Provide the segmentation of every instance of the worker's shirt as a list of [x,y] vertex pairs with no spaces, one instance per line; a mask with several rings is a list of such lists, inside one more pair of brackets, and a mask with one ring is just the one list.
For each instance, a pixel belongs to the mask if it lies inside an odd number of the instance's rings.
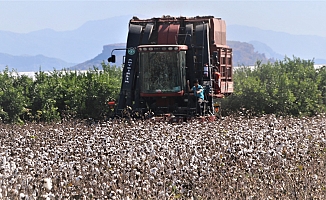
[[[202,86],[200,85],[198,85],[197,89],[196,86],[193,86],[192,91],[193,89],[194,95],[194,96],[198,97],[202,99],[204,99],[204,90]],[[201,88],[201,92],[197,94],[197,90],[198,92]]]

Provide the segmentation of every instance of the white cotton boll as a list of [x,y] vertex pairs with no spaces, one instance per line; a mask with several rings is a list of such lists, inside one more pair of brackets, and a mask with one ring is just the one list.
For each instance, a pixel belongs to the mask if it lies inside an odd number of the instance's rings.
[[160,191],[159,193],[159,197],[163,197],[165,194],[165,192],[164,191]]
[[54,194],[53,193],[49,193],[48,195],[47,193],[47,199],[53,200],[56,199]]
[[134,173],[138,176],[140,176],[141,173],[138,171]]
[[106,161],[107,159],[107,158],[105,155],[101,155],[103,161]]
[[3,192],[3,196],[6,197],[7,197],[7,190],[4,190]]
[[80,175],[76,177],[76,181],[78,182],[82,180],[83,178],[84,177]]
[[16,163],[12,161],[11,160],[10,165],[11,170],[17,169],[16,168]]
[[107,185],[109,184],[103,183],[102,185],[102,189],[107,190],[109,186]]
[[14,195],[17,196],[19,192],[18,191],[17,189],[12,189],[14,190],[11,190]]
[[48,195],[46,194],[44,194],[40,196],[42,197],[40,198],[44,199],[49,200]]
[[93,164],[98,165],[98,160],[94,160],[93,163]]
[[161,162],[159,162],[157,166],[159,169],[164,168],[164,164]]
[[17,184],[16,187],[17,190],[20,190],[21,189],[21,185],[19,184]]
[[96,186],[97,185],[97,181],[96,180],[92,180],[94,181],[91,181],[91,185]]
[[158,169],[155,167],[151,169],[150,168],[150,173],[156,175]]
[[321,139],[324,144],[326,144],[326,139],[322,138]]
[[5,156],[2,158],[2,164],[4,167],[7,163],[6,160],[7,160]]
[[141,158],[144,162],[146,159],[146,154],[142,154],[141,157]]
[[52,189],[52,182],[51,178],[44,178],[43,181],[43,187],[48,190],[48,191]]
[[284,145],[282,143],[278,143],[276,147],[276,151],[279,152],[281,152],[282,148],[283,150]]

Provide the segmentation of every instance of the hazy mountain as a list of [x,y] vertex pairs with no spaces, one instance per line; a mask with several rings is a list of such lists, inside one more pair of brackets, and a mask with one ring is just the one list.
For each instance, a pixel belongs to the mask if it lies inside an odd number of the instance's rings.
[[[91,66],[98,63],[96,60],[106,61],[111,52],[107,51],[104,46],[110,44],[125,43],[127,38],[128,24],[132,15],[108,18],[103,20],[89,21],[77,29],[68,31],[56,31],[49,29],[40,30],[24,34],[14,33],[6,31],[0,31],[0,53],[4,53],[0,59],[0,67],[8,66],[10,68],[29,70],[33,70],[42,66],[42,68],[54,68],[58,69],[62,67],[74,67],[79,68],[83,66]],[[255,49],[249,52],[264,54],[266,58],[283,59],[285,55],[289,57],[295,56],[304,59],[315,59],[315,64],[326,64],[326,38],[318,36],[294,35],[268,30],[262,30],[257,28],[237,25],[229,25],[227,28],[227,37],[228,41],[236,41],[250,43]],[[122,56],[124,52],[116,52],[121,55],[121,58],[117,58],[117,66],[122,62]],[[73,65],[68,63],[82,63],[79,65]],[[234,63],[246,63],[243,61],[237,61]],[[38,58],[42,55],[44,55],[42,59]],[[7,57],[13,57],[16,59],[11,59]],[[243,51],[242,56],[246,55]],[[247,54],[249,57],[254,55]],[[31,55],[29,56],[20,56],[22,55]],[[25,61],[28,57],[29,61]]]
[[256,49],[260,49],[262,44],[271,48],[266,52],[260,52],[265,53],[272,51],[277,53],[273,54],[278,57],[284,58],[284,56],[292,57],[293,56],[299,57],[303,59],[315,59],[316,63],[322,61],[321,65],[326,63],[326,37],[315,36],[309,35],[295,35],[282,32],[278,32],[270,30],[263,30],[258,28],[238,25],[229,25],[227,28],[227,36],[228,40],[238,41],[252,43]]
[[72,63],[68,63],[62,60],[54,58],[47,57],[42,55],[30,56],[13,56],[8,54],[0,53],[0,69],[3,69],[7,67],[11,70],[11,69],[15,69],[19,72],[32,71],[37,71],[41,70],[43,71],[47,71],[55,69],[59,69],[66,68],[76,65]]
[[[113,49],[127,48],[125,43],[117,43],[119,44],[115,44],[107,45],[103,46],[103,49],[101,53],[92,59],[88,60],[84,62],[71,67],[70,69],[75,70],[86,70],[92,68],[93,68],[93,66],[97,67],[101,69],[101,64],[104,60],[105,63],[107,63],[107,60],[111,55]],[[113,54],[116,55],[116,63],[111,63],[111,65],[121,66],[123,62],[123,56],[125,55],[125,51],[121,50],[116,50],[118,51],[114,51]]]
[[267,63],[268,61],[272,61],[263,53],[261,53],[254,48],[253,44],[245,43],[247,42],[231,41],[227,41],[227,45],[231,47],[232,48],[233,56],[233,66],[248,66],[255,65],[256,61],[258,60],[262,62],[263,63]]
[[24,34],[13,33],[6,31],[0,31],[0,45],[1,47],[0,52],[15,55],[36,55],[40,54],[61,59],[73,63],[80,63],[93,58],[101,52],[103,45],[121,42],[125,42],[127,33],[129,20],[133,16],[120,16],[102,20],[90,21],[75,30],[69,31],[62,31],[60,32],[49,29],[45,29]]
[[[234,66],[245,65],[254,65],[258,59],[259,60],[263,62],[261,63],[266,63],[269,59],[263,54],[256,51],[255,50],[252,44],[247,43],[243,42],[231,41],[227,41],[228,45],[233,48],[233,64]],[[111,53],[113,49],[123,48],[127,47],[125,43],[118,43],[120,44],[115,44],[105,45],[103,48],[102,53],[98,55],[94,58],[72,67],[69,69],[76,70],[86,70],[92,68],[95,66],[101,69],[101,64],[104,60],[107,64],[107,58],[111,56]],[[117,50],[112,53],[116,55],[116,63],[111,65],[114,65],[121,66],[123,62],[123,56],[125,55],[125,51],[121,51]]]
[[282,55],[278,53],[275,52],[272,48],[265,44],[261,42],[257,41],[250,41],[249,44],[251,44],[255,50],[256,51],[262,53],[268,58],[272,58],[280,60],[284,59],[284,55]]

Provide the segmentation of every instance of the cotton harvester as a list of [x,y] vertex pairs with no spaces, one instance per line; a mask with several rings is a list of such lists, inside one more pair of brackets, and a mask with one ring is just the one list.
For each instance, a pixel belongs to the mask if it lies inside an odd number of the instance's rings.
[[[195,79],[199,80],[199,84],[203,85],[205,98],[201,106],[203,115],[208,116],[214,116],[218,113],[220,105],[219,99],[233,93],[232,67],[232,49],[227,46],[226,41],[226,26],[225,21],[211,16],[179,17],[164,16],[160,18],[142,19],[134,17],[130,20],[126,48],[112,50],[125,50],[123,73],[121,88],[118,102],[115,109],[115,113],[119,115],[128,107],[141,115],[150,112],[157,116],[171,115],[181,118],[196,116],[199,112],[192,94],[187,88],[187,79],[192,84]],[[115,56],[113,53],[107,61],[115,63]]]

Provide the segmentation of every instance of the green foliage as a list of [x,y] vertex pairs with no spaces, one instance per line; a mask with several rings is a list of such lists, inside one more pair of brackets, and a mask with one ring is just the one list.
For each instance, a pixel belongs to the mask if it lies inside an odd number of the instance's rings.
[[321,93],[322,98],[322,102],[325,106],[326,104],[326,66],[324,66],[318,69],[317,70],[319,80],[318,89]]
[[79,118],[82,119],[88,118],[99,119],[107,115],[112,111],[107,104],[108,101],[117,98],[120,89],[122,69],[115,66],[112,66],[102,63],[103,70],[99,70],[95,67],[84,73],[79,71],[64,70],[47,73],[40,71],[35,74],[34,80],[24,75],[20,76],[14,71],[10,71],[6,68],[0,75],[0,116],[3,122],[20,123],[27,120],[32,121],[54,122],[63,119]]
[[[112,108],[109,108],[108,101],[117,99],[120,89],[122,69],[115,66],[112,66],[102,63],[103,71],[95,67],[84,73],[77,71],[65,70],[46,73],[41,71],[36,73],[34,79],[23,75],[21,76],[15,71],[9,71],[7,67],[0,75],[0,115],[1,121],[11,123],[23,123],[23,121],[31,121],[54,122],[59,120],[76,118],[83,119],[88,118],[101,119],[113,112]],[[227,114],[239,112],[256,115],[268,114],[302,116],[303,115],[312,115],[326,111],[326,66],[315,70],[313,61],[296,58],[291,59],[286,57],[283,61],[278,61],[273,63],[261,64],[261,62],[257,62],[255,68],[243,67],[237,68],[234,73],[234,86],[235,90],[234,94],[224,99],[222,112],[223,111]]]
[[231,112],[248,112],[257,115],[265,114],[290,115],[296,116],[311,115],[325,111],[326,95],[326,71],[325,67],[318,70],[314,69],[314,65],[313,61],[302,60],[294,57],[293,60],[287,57],[282,61],[278,61],[273,63],[261,64],[257,62],[256,66],[252,69],[248,67],[243,67],[236,69],[234,75],[235,93],[227,99],[225,100],[224,105],[226,104],[226,111]]
[[17,72],[13,71],[9,71],[7,67],[0,75],[0,116],[3,121],[14,123],[21,123],[20,115],[22,115],[26,109],[29,104],[29,102],[26,96],[26,92],[25,87],[28,82],[28,78],[24,76],[18,76]]

